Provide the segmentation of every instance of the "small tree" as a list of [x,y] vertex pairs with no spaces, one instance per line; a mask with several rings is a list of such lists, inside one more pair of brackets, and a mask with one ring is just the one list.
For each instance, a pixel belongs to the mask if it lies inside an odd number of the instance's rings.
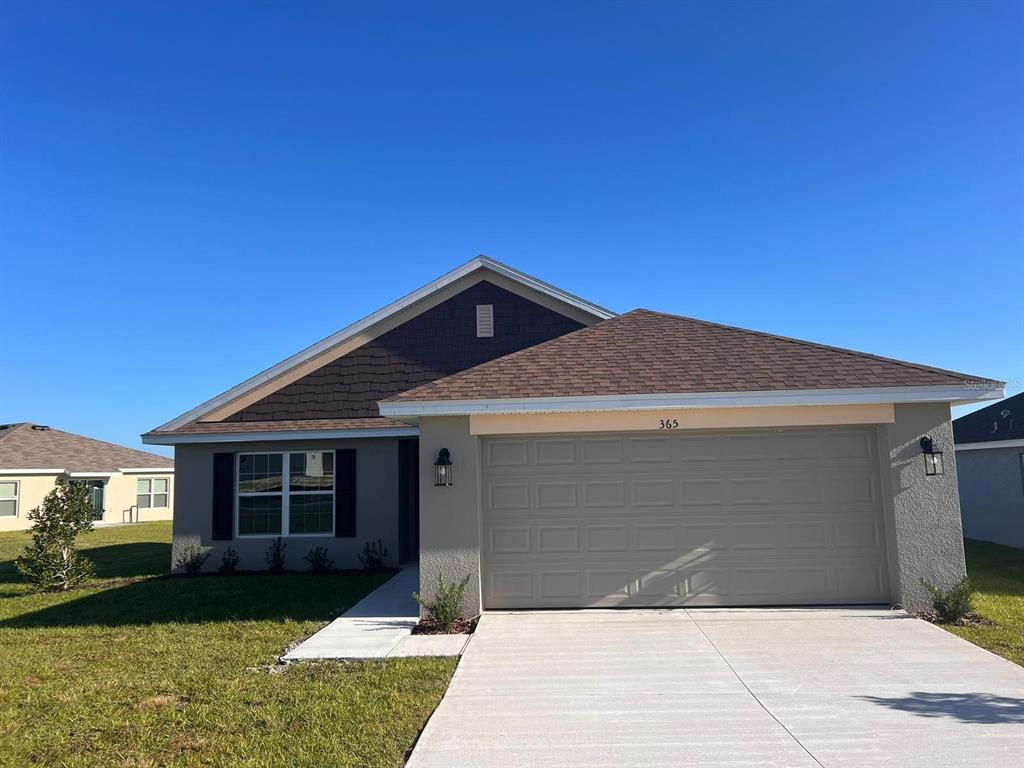
[[75,544],[78,534],[92,530],[94,509],[89,489],[82,484],[59,484],[47,494],[41,506],[29,512],[28,517],[33,523],[31,531],[33,542],[16,561],[17,570],[39,591],[69,591],[94,574],[94,563],[76,550]]

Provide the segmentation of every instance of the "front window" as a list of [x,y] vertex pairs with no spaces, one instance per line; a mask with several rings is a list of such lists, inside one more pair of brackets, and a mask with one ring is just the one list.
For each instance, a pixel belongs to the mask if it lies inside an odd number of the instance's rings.
[[17,516],[18,506],[18,481],[4,481],[0,483],[0,516]]
[[332,451],[303,451],[282,453],[240,454],[238,458],[238,536],[265,536],[334,534],[334,455]]
[[166,508],[168,504],[168,498],[169,478],[137,478],[137,487],[136,505],[139,509],[158,508]]

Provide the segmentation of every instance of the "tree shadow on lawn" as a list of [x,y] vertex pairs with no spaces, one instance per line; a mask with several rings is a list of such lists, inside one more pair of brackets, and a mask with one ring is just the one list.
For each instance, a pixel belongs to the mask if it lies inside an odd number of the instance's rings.
[[[81,554],[95,563],[97,577],[103,579],[126,578],[161,575],[169,572],[171,567],[171,547],[170,543],[152,542],[127,543],[79,549]],[[9,583],[21,583],[22,579],[16,569],[14,560],[0,561],[0,584]]]
[[889,698],[868,696],[860,697],[864,700],[894,709],[911,713],[922,717],[935,718],[945,717],[955,719],[965,723],[1003,723],[1020,724],[1024,723],[1024,699],[981,693],[948,693],[914,692],[906,696]]
[[305,574],[180,577],[158,577],[107,588],[86,587],[70,595],[62,602],[0,621],[0,628],[111,627],[165,623],[196,623],[242,621],[326,620],[344,611],[385,580],[385,576],[365,575],[354,572],[318,575]]

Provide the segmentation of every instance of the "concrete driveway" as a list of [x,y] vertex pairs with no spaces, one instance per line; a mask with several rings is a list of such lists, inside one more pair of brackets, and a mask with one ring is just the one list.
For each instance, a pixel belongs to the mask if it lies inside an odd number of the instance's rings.
[[777,766],[781,768],[899,766],[1024,766],[1024,670],[920,620],[878,609],[706,609],[702,610],[529,612],[484,615],[440,706],[427,725],[408,763],[409,768],[506,767]]

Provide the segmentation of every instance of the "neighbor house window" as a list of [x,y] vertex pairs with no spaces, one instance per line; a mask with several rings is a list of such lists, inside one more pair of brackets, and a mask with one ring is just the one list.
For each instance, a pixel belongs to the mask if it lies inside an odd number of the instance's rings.
[[158,508],[166,508],[168,504],[168,498],[169,478],[138,478],[137,483],[136,505],[139,509]]
[[330,451],[297,451],[276,453],[240,454],[238,458],[238,536],[312,535],[334,534],[334,453]]
[[18,508],[18,495],[19,485],[17,481],[4,481],[0,483],[0,516],[17,516]]

